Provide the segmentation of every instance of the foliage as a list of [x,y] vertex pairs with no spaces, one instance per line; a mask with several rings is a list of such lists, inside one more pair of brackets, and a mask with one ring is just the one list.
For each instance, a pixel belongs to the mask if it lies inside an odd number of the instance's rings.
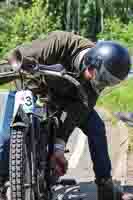
[[[12,6],[13,1],[16,7],[5,6],[5,8],[0,7],[0,24],[1,22],[0,31],[0,56],[4,55],[8,50],[24,42],[28,42],[35,38],[44,36],[48,32],[57,29],[61,29],[63,30],[67,28],[67,23],[69,23],[66,18],[67,18],[68,6],[68,2],[71,2],[70,9],[70,16],[74,15],[74,13],[77,13],[72,4],[77,0],[59,0],[58,2],[55,0],[8,0]],[[117,40],[125,44],[127,47],[132,48],[133,44],[133,0],[116,0],[94,0],[80,0],[80,34],[86,37],[89,37],[96,40],[96,34],[100,32],[97,36],[99,39],[103,38],[108,39]],[[23,5],[27,4],[31,6],[27,8],[20,6],[23,1]],[[102,27],[102,22],[104,22],[103,30],[99,31]],[[104,21],[98,20],[103,17]],[[70,19],[72,25],[72,16]],[[99,13],[103,11],[103,14]],[[123,20],[124,17],[127,20]]]
[[8,45],[9,44],[10,30],[10,26],[9,19],[14,17],[14,15],[11,10],[11,9],[6,8],[2,9],[1,7],[0,12],[0,25],[1,23],[0,30],[0,55],[5,53]]
[[[1,25],[0,30],[0,56],[4,55],[8,50],[24,42],[28,42],[38,37],[42,37],[47,34],[47,32],[57,29],[64,30],[68,28],[67,23],[69,23],[67,18],[68,6],[68,2],[71,2],[70,11],[70,20],[71,28],[73,28],[73,20],[77,20],[74,13],[79,13],[74,9],[78,9],[74,5],[75,0],[62,0],[57,1],[55,0],[9,0],[10,4],[16,6],[5,6],[5,8],[0,7],[0,21]],[[79,0],[80,4],[77,6],[80,6],[80,34],[86,37],[96,40],[96,34],[100,32],[97,36],[100,40],[101,38],[117,40],[125,44],[127,47],[132,48],[133,44],[133,0],[116,0],[109,0],[105,1],[101,0]],[[75,17],[72,19],[73,14]],[[23,5],[29,5],[26,7]]]
[[16,0],[18,1],[14,0],[10,0],[10,5],[13,6],[17,7],[20,6],[25,8],[30,7],[31,3],[32,5],[32,0]]
[[118,41],[126,46],[130,49],[132,49],[133,45],[133,21],[129,21],[129,23],[127,24],[122,23],[120,19],[116,17],[112,17],[114,18],[107,18],[105,21],[104,31],[102,33],[98,34],[98,38],[101,39],[110,40],[114,40]]
[[84,0],[84,3],[81,4],[81,19],[82,19],[80,23],[81,23],[81,31],[80,29],[81,34],[87,37],[90,37],[91,38],[94,33],[94,29],[93,27],[95,26],[93,26],[95,23],[95,19],[94,17],[96,13],[95,12],[95,8],[94,1],[92,0],[88,0],[86,1]]
[[65,31],[66,23],[66,11],[67,1],[65,0],[61,1],[63,0],[58,0],[58,3],[57,0],[43,0],[43,5],[47,7],[47,12],[46,10],[47,16],[50,16],[52,20],[55,24],[59,22],[55,21],[59,18],[60,18],[60,29],[64,29]]
[[20,44],[24,42],[28,42],[39,37],[44,37],[44,35],[50,31],[61,28],[60,27],[60,18],[58,17],[53,19],[53,16],[47,15],[47,6],[46,4],[43,8],[43,1],[39,0],[34,0],[32,4],[32,8],[24,9],[20,7],[13,11],[15,11],[14,13],[12,10],[12,15],[11,15],[4,17],[0,14],[1,18],[0,19],[3,20],[3,26],[1,30],[0,31],[1,36],[0,39],[0,48],[1,46],[0,53],[1,57],[8,50],[15,47]]

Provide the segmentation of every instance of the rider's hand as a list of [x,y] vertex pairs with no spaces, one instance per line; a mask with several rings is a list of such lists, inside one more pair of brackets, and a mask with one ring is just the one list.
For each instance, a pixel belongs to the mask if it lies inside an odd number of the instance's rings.
[[20,51],[16,49],[14,50],[12,50],[9,54],[8,56],[7,54],[7,58],[6,58],[9,64],[12,68],[14,71],[19,71],[21,67],[22,61],[22,56]]
[[36,73],[34,72],[38,71],[38,61],[37,63],[36,59],[29,57],[24,57],[19,49],[13,49],[15,50],[11,51],[7,57],[8,62],[12,67],[15,71],[19,71],[21,69],[27,72],[32,73]]
[[54,170],[56,176],[63,176],[66,172],[68,168],[68,162],[65,157],[64,155],[64,151],[56,150],[58,151],[55,151],[53,155],[51,157],[51,162],[53,166]]

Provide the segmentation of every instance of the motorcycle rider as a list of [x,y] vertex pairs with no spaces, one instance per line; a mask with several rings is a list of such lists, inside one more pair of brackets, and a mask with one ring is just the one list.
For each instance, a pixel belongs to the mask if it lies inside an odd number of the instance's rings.
[[[108,152],[105,127],[104,123],[98,114],[94,109],[97,100],[102,90],[106,87],[118,84],[127,77],[130,67],[130,58],[127,49],[115,42],[111,41],[101,41],[95,44],[89,40],[73,33],[64,31],[53,31],[45,39],[32,41],[31,45],[24,46],[20,46],[10,53],[8,59],[9,62],[12,66],[14,62],[14,51],[19,50],[23,56],[23,61],[22,66],[25,70],[27,63],[31,63],[35,66],[38,64],[53,65],[59,63],[63,65],[67,71],[72,72],[77,74],[77,78],[83,87],[87,96],[86,102],[84,103],[74,94],[66,86],[65,90],[58,80],[55,84],[54,80],[45,80],[53,94],[53,100],[61,100],[66,102],[64,110],[67,114],[60,127],[58,133],[55,143],[55,151],[50,160],[56,161],[56,173],[60,176],[64,175],[67,169],[67,162],[64,155],[65,146],[70,135],[76,126],[80,128],[87,136],[95,175],[98,192],[98,200],[112,200],[117,199],[122,200],[128,200],[133,199],[133,195],[129,194],[125,194],[118,190],[118,188],[113,183],[111,175],[111,163]],[[42,83],[39,78],[34,75],[34,79],[37,84],[40,84],[36,87],[43,89],[41,85]]]

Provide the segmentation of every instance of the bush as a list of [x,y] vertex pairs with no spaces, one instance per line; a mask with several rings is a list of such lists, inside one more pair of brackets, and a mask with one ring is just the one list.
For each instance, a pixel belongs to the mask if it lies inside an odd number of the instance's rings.
[[12,15],[6,17],[6,19],[1,18],[6,22],[7,26],[1,30],[0,31],[1,36],[0,39],[0,56],[3,56],[8,50],[13,48],[22,43],[27,42],[28,42],[39,37],[43,37],[50,31],[52,31],[60,28],[60,19],[59,17],[55,18],[52,17],[47,15],[47,4],[43,5],[43,0],[34,0],[32,4],[32,7],[27,9],[19,8],[13,12],[12,10]]
[[105,24],[104,31],[98,35],[99,40],[100,39],[103,38],[109,40],[107,39],[111,40],[115,40],[118,41],[128,47],[129,49],[132,48],[133,44],[133,21],[131,21],[127,24],[123,24],[120,20],[119,18],[115,18],[109,19],[109,18],[105,20]]

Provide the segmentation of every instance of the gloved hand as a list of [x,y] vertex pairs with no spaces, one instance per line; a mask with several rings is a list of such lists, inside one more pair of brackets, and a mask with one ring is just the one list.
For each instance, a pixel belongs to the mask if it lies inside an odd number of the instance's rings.
[[38,67],[39,67],[37,62],[36,59],[29,57],[24,57],[19,49],[14,49],[14,50],[10,52],[7,58],[8,62],[11,66],[14,71],[19,71],[21,69],[25,70],[27,72],[32,73],[34,74],[37,70],[38,72]]
[[64,155],[64,151],[58,150],[56,151],[55,151],[53,155],[51,157],[51,165],[53,166],[55,175],[59,177],[59,176],[63,176],[66,172],[68,168],[68,162],[65,157]]
[[6,58],[9,64],[12,68],[14,71],[19,71],[21,69],[22,61],[23,58],[20,51],[16,49],[12,50],[9,54],[10,55],[7,55],[7,58]]

